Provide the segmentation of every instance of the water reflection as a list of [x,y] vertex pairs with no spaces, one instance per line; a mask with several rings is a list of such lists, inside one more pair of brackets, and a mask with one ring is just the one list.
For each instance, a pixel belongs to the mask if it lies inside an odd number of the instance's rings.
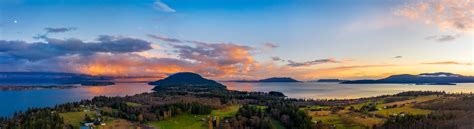
[[[390,84],[368,84],[346,85],[334,83],[311,83],[307,82],[303,83],[243,83],[223,82],[230,90],[251,91],[261,91],[265,92],[272,91],[279,91],[290,97],[295,98],[331,99],[341,99],[367,97],[382,95],[393,94],[405,91],[444,91],[452,93],[469,93],[474,92],[474,83],[470,83],[445,86],[447,85],[412,85]],[[0,91],[0,101],[3,101],[0,105],[0,116],[9,116],[13,114],[13,112],[33,107],[48,107],[63,103],[77,101],[84,99],[90,99],[96,96],[121,96],[138,94],[139,93],[150,92],[153,87],[148,85],[145,83],[117,83],[116,85],[99,87],[85,87],[69,89],[50,89],[38,90],[16,91]]]
[[465,83],[454,85],[416,85],[394,84],[358,84],[354,85],[350,84],[324,83],[311,82],[297,83],[244,83],[226,82],[222,82],[229,87],[227,88],[232,90],[249,91],[262,91],[266,92],[271,91],[278,91],[282,92],[286,95],[293,98],[302,98],[325,99],[347,99],[356,98],[377,96],[381,95],[394,94],[405,91],[445,91],[451,93],[469,93],[474,92],[474,83]]
[[69,89],[47,89],[37,90],[15,91],[0,91],[0,100],[3,102],[0,105],[0,116],[10,116],[16,111],[25,110],[29,108],[38,107],[48,107],[68,102],[79,101],[85,99],[90,99],[96,96],[121,96],[138,94],[139,93],[150,92],[153,87],[148,85],[145,83],[118,83],[115,85],[110,86],[88,87],[84,87]]

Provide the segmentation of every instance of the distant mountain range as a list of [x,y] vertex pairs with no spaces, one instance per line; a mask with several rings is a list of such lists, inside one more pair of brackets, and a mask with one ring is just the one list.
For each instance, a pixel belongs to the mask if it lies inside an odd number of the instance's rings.
[[213,80],[206,79],[199,75],[199,74],[188,72],[179,72],[181,73],[176,73],[171,75],[166,78],[156,81],[148,83],[148,84],[157,86],[153,89],[155,90],[160,88],[173,87],[194,87],[207,88],[226,89],[226,86],[223,85]]
[[241,82],[256,83],[260,83],[275,82],[301,82],[297,80],[289,77],[270,77],[272,78],[268,78],[259,80],[231,80],[226,82]]
[[474,83],[474,76],[465,76],[457,74],[450,73],[444,72],[439,72],[435,73],[424,73],[417,75],[403,74],[397,75],[393,75],[389,77],[383,79],[373,80],[361,80],[347,81],[340,83],[343,84],[381,84],[383,83],[388,84],[392,83],[399,84],[423,84],[444,85],[455,85],[455,83]]
[[[108,77],[94,76],[84,74],[70,73],[48,72],[0,72],[0,84],[3,85],[63,85],[74,84],[95,85],[99,85],[106,84],[102,82],[100,81],[106,81],[112,79]],[[112,83],[106,83],[109,84],[111,84]]]

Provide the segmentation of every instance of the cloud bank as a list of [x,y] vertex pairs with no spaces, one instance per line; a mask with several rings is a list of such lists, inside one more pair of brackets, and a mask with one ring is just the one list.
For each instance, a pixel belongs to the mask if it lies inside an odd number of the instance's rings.
[[20,59],[24,59],[32,61],[71,55],[89,55],[97,53],[122,53],[139,52],[148,50],[152,49],[150,42],[144,40],[132,38],[112,36],[103,35],[98,38],[96,42],[87,42],[77,39],[72,38],[70,39],[61,39],[45,38],[46,42],[41,42],[27,43],[23,41],[12,41],[0,40],[0,51],[3,57],[10,57]]
[[[162,75],[183,71],[197,72],[210,77],[219,77],[227,75],[245,73],[251,71],[257,64],[251,53],[255,48],[247,46],[228,43],[208,43],[193,41],[186,44],[170,44],[172,53],[178,57],[174,58],[147,57],[140,54],[154,49],[152,42],[141,39],[128,37],[104,35],[98,37],[95,41],[85,41],[73,38],[65,39],[58,39],[45,37],[43,42],[36,42],[14,41],[0,40],[0,71],[45,71],[68,72],[76,72],[97,75]],[[179,42],[176,40],[169,40],[172,42]]]
[[473,16],[474,8],[474,1],[470,0],[424,0],[420,2],[411,1],[411,2],[395,10],[395,14],[401,16],[407,17],[413,19],[420,20],[428,24],[434,24],[438,26],[442,30],[451,30],[461,32],[470,32],[474,31],[474,14]]

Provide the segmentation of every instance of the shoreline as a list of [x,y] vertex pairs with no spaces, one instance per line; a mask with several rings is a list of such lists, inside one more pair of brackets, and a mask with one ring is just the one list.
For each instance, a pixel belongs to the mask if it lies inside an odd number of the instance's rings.
[[68,89],[77,88],[81,86],[75,86],[67,85],[57,86],[51,85],[53,86],[13,86],[9,85],[11,86],[0,86],[0,91],[17,91],[34,90],[51,89]]

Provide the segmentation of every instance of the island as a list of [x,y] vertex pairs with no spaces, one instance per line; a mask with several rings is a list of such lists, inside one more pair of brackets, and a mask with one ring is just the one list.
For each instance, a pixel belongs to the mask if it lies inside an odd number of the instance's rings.
[[343,84],[406,84],[427,85],[455,85],[455,83],[474,83],[474,76],[463,76],[463,75],[444,72],[438,72],[436,73],[424,73],[417,75],[403,74],[397,75],[393,75],[386,78],[375,80],[361,80],[347,81],[340,83]]
[[153,89],[155,90],[159,90],[165,88],[182,88],[189,87],[196,88],[217,89],[226,89],[226,86],[223,85],[213,80],[211,80],[204,78],[198,74],[193,73],[189,72],[179,72],[181,73],[177,73],[173,74],[166,78],[156,81],[148,83],[149,85],[153,85],[157,86]]
[[112,80],[112,77],[100,76],[95,76],[84,74],[72,73],[50,72],[0,72],[0,84],[8,85],[13,86],[17,85],[36,86],[40,85],[44,86],[55,85],[72,85],[76,84],[89,85],[109,85],[113,83],[109,82],[106,82]]
[[79,86],[58,86],[54,85],[52,86],[0,86],[0,91],[18,91],[29,90],[33,90],[50,89],[67,89],[76,88]]
[[110,82],[96,81],[87,81],[79,83],[83,86],[104,86],[115,85],[115,84],[114,82]]

